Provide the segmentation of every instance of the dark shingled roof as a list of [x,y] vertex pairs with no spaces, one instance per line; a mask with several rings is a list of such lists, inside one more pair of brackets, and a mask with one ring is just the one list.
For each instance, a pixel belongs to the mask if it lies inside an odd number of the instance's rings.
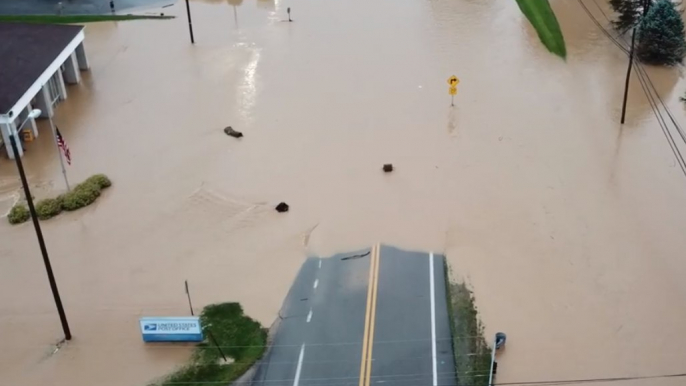
[[82,30],[84,26],[37,24],[11,23],[0,23],[0,113],[6,114],[45,70],[77,35]]

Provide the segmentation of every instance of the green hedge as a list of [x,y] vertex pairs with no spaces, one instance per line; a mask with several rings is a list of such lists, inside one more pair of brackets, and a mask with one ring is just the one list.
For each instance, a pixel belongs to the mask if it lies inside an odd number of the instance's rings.
[[38,218],[42,220],[46,220],[51,218],[61,213],[62,211],[62,196],[58,196],[57,198],[49,198],[38,201],[35,206],[36,211]]
[[30,214],[28,208],[22,204],[20,204],[13,206],[7,217],[10,224],[17,224],[22,223],[26,221],[30,218]]
[[[91,204],[100,196],[102,190],[112,186],[111,180],[105,174],[96,174],[77,185],[71,190],[55,198],[50,198],[41,200],[36,203],[35,208],[39,219],[46,220],[60,214],[63,210],[68,211],[73,211]],[[8,221],[12,224],[16,224],[24,222],[30,218],[30,214],[25,205],[15,205],[8,215]]]

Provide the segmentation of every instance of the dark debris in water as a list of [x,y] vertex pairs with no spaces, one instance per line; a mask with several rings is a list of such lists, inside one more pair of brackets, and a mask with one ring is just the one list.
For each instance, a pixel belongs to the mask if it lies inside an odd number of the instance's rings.
[[225,134],[236,138],[240,138],[243,137],[243,133],[235,130],[230,126],[227,126],[224,130]]

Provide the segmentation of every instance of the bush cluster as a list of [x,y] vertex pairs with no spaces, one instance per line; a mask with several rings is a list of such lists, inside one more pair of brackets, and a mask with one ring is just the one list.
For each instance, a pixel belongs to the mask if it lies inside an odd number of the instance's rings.
[[17,204],[11,209],[7,217],[10,224],[17,224],[22,223],[26,221],[30,218],[30,214],[28,208],[22,204]]
[[[103,174],[96,174],[77,185],[70,191],[55,198],[50,198],[41,200],[36,203],[35,208],[39,219],[46,220],[51,218],[59,214],[64,210],[69,211],[73,211],[91,204],[100,196],[102,190],[111,186],[112,184],[109,178]],[[22,204],[14,206],[8,215],[8,219],[11,224],[16,224],[24,222],[30,218],[30,214],[26,206]]]
[[51,218],[61,213],[62,211],[62,204],[61,197],[63,196],[59,196],[56,198],[49,198],[38,201],[35,206],[36,211],[38,218],[42,220],[46,220]]

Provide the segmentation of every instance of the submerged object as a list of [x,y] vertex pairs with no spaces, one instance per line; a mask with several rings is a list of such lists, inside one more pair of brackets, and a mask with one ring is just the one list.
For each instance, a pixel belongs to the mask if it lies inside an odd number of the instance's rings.
[[240,138],[243,137],[243,133],[235,130],[230,126],[227,126],[224,130],[225,134],[236,138]]
[[498,349],[502,348],[505,345],[506,341],[506,334],[502,332],[498,332],[495,336],[495,348]]

